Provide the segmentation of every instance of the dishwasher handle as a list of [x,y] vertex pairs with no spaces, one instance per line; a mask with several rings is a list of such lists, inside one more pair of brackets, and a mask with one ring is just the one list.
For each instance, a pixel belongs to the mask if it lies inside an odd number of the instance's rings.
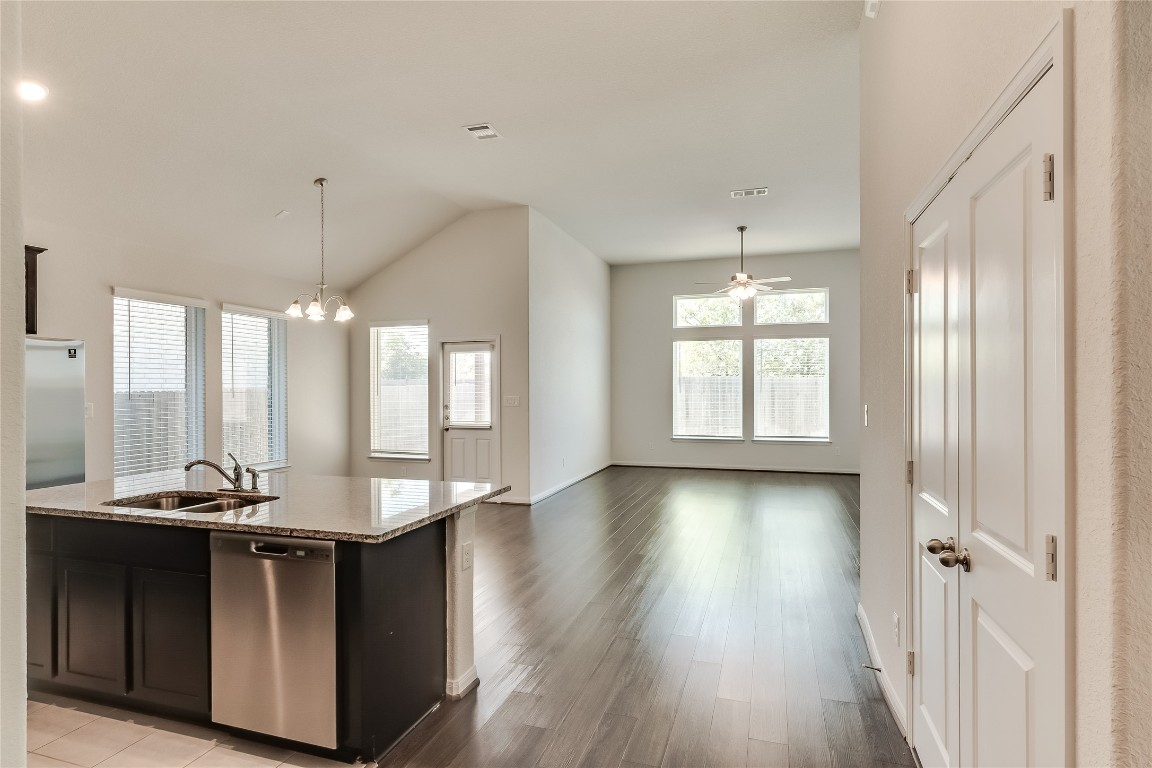
[[250,551],[255,554],[283,557],[287,556],[289,552],[289,547],[271,542],[254,540],[250,542]]

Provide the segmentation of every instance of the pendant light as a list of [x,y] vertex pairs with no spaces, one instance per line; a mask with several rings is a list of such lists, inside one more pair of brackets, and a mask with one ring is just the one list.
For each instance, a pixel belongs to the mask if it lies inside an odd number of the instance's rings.
[[[316,285],[318,289],[315,294],[300,294],[286,311],[287,315],[298,318],[306,315],[309,320],[318,321],[325,319],[327,304],[335,299],[338,305],[333,319],[337,322],[343,322],[353,318],[354,314],[349,307],[340,296],[324,297],[324,290],[328,287],[325,281],[325,219],[324,188],[327,182],[327,178],[319,178],[314,181],[314,185],[320,188],[321,254],[321,280]],[[310,302],[305,311],[301,309],[300,299],[305,297],[310,298]]]

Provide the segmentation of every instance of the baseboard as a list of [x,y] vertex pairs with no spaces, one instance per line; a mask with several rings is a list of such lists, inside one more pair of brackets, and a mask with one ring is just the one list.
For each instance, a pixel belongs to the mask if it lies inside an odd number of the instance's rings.
[[464,697],[474,688],[478,685],[479,681],[476,667],[474,665],[456,680],[449,679],[446,683],[446,694],[449,699],[457,700]]
[[529,504],[535,504],[575,484],[612,466],[611,461],[600,467],[568,481],[562,483],[538,494],[532,495]]
[[751,466],[747,465],[730,465],[691,463],[629,462],[631,461],[613,461],[611,465],[618,466],[691,469],[711,469],[749,471],[765,471],[822,474],[838,474],[857,475],[861,472],[857,469],[802,468],[798,467],[780,467],[760,465]]
[[882,692],[890,710],[902,734],[906,739],[908,731],[906,710],[902,704],[887,670],[883,668],[867,616],[861,604],[858,603],[856,614],[860,628],[866,644],[871,664],[882,669],[874,673],[878,678]]

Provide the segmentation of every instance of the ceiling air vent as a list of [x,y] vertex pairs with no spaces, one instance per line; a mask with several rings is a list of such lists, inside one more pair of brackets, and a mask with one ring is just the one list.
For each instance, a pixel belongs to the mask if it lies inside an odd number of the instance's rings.
[[475,139],[482,140],[500,138],[500,134],[489,124],[483,123],[464,127]]
[[767,188],[760,187],[762,188],[755,188],[739,190],[733,190],[730,194],[732,198],[739,198],[761,196],[767,195]]

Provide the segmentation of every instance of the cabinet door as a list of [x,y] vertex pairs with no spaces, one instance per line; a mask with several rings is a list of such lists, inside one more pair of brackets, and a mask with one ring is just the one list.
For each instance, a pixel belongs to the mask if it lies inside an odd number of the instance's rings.
[[52,555],[38,552],[28,552],[27,557],[27,666],[29,678],[50,679],[54,676],[54,650],[53,646],[54,632],[54,565]]
[[122,694],[127,690],[126,638],[127,628],[127,569],[121,565],[63,558],[57,560],[56,571],[58,641],[57,654],[58,682],[100,692]]
[[133,635],[132,645],[133,675],[131,697],[196,713],[209,713],[209,625],[208,580],[206,576],[143,568],[132,568],[132,601]]

